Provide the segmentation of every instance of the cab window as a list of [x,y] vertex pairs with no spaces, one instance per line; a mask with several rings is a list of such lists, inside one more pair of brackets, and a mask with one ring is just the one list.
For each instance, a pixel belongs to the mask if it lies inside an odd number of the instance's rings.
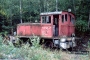
[[67,22],[67,14],[65,14],[65,19]]
[[73,24],[75,24],[75,18],[70,15],[70,22]]
[[75,24],[75,18],[72,17],[71,20],[72,24]]
[[62,15],[62,23],[64,23],[64,15]]
[[42,16],[42,23],[51,23],[51,16]]

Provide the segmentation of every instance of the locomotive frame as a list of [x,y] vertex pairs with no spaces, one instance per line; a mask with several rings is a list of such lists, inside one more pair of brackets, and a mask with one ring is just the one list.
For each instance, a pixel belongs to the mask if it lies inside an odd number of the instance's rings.
[[75,19],[75,15],[73,13],[65,11],[57,11],[55,12],[49,12],[41,13],[40,16],[40,23],[21,23],[17,25],[17,34],[18,38],[29,38],[33,37],[33,35],[37,36],[41,38],[40,42],[42,42],[43,38],[44,40],[44,45],[47,46],[52,47],[50,48],[56,47],[66,49],[71,47],[75,47],[76,46],[75,39],[75,35],[74,37],[75,33],[75,25],[74,27]]

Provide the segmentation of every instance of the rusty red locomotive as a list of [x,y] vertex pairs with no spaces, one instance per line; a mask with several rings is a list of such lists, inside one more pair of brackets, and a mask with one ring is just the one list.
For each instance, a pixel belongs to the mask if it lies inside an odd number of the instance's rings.
[[75,38],[71,36],[75,34],[75,15],[73,13],[65,11],[57,11],[55,12],[49,12],[41,13],[40,16],[40,23],[21,23],[17,25],[17,34],[19,38],[29,38],[33,36],[33,35],[37,36],[41,38],[41,42],[44,38],[44,44],[48,45],[52,47],[59,47],[60,49],[60,47],[64,49],[65,49],[76,46],[75,42]]

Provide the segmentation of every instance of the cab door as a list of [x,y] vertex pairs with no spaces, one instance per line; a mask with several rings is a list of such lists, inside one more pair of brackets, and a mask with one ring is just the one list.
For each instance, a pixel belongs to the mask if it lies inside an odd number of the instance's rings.
[[59,15],[57,14],[58,15],[53,15],[53,36],[56,37],[59,35]]

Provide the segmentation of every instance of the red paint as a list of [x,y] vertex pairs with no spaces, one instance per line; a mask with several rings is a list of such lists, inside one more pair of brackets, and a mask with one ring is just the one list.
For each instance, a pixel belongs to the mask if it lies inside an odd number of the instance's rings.
[[41,36],[44,37],[52,37],[52,27],[51,26],[53,25],[50,25],[46,24],[48,25],[43,24],[41,27]]
[[20,35],[25,35],[25,26],[18,26],[17,29],[17,34]]
[[[71,21],[70,23],[70,18],[69,14],[70,15],[74,18],[75,18],[73,14],[72,13],[64,12],[63,11],[62,15],[59,15],[60,19],[59,24],[59,35],[61,36],[66,35],[67,36],[71,36],[72,33],[75,33],[75,28],[74,23],[73,25]],[[61,19],[62,21],[61,16],[64,15],[67,14],[68,16],[67,19],[68,20],[63,23],[62,23]]]
[[21,23],[23,24],[18,24],[17,29],[17,35],[20,36],[27,36],[36,35],[40,36],[41,31],[41,27],[40,24],[36,24],[28,23],[24,24],[26,23]]

